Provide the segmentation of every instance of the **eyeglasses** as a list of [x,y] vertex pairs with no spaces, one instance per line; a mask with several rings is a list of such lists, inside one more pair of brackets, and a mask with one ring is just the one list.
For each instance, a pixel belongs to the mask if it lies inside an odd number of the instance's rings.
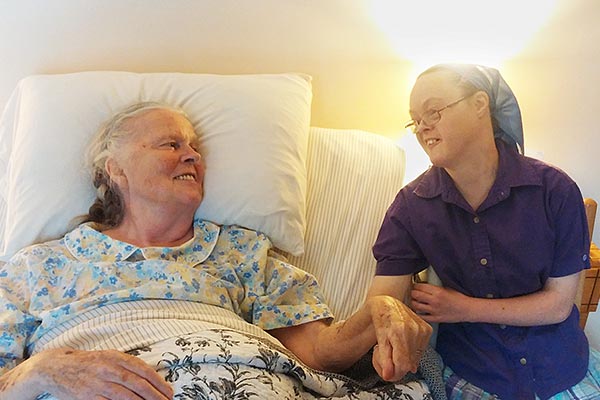
[[450,103],[443,107],[436,110],[430,110],[425,113],[420,120],[410,120],[405,126],[405,128],[410,128],[415,135],[422,123],[431,128],[440,121],[441,117],[441,112],[455,105],[464,100],[473,94],[468,95],[464,96],[455,101]]

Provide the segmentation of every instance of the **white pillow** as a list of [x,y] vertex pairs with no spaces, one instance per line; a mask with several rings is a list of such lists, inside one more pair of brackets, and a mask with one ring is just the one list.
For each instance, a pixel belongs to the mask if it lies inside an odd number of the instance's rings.
[[375,271],[376,263],[371,251],[386,211],[403,184],[405,165],[405,155],[403,150],[387,138],[366,131],[310,127],[307,166],[308,173],[306,249],[304,255],[287,257],[291,263],[315,275],[319,281],[327,301],[338,320],[347,319],[363,302]]
[[0,259],[8,259],[19,249],[29,244],[61,236],[69,229],[72,218],[86,213],[95,196],[88,170],[83,167],[83,154],[91,137],[102,123],[124,107],[139,101],[157,101],[180,107],[186,111],[200,136],[202,143],[201,152],[206,162],[205,197],[197,212],[198,216],[220,224],[237,224],[265,233],[279,249],[298,255],[304,251],[306,176],[306,156],[312,94],[310,77],[304,74],[222,75],[168,73],[142,74],[104,71],[54,75],[39,75],[26,78],[19,83],[0,122],[0,181],[5,186],[0,192],[4,200],[4,226],[0,226],[3,242],[0,248]]

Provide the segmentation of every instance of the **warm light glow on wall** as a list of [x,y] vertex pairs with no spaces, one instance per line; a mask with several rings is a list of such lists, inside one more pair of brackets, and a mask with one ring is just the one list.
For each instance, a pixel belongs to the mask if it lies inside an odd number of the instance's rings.
[[557,0],[508,0],[498,1],[476,0],[454,0],[450,1],[426,0],[403,1],[399,0],[368,0],[375,23],[386,33],[399,56],[414,63],[415,69],[420,71],[431,65],[442,62],[464,62],[477,63],[497,67],[519,53],[538,30],[545,24],[556,9]]

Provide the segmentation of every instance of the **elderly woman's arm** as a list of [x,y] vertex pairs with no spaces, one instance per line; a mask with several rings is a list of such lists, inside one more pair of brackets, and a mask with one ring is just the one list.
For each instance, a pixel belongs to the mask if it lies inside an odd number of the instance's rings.
[[33,400],[41,394],[47,392],[60,399],[85,400],[96,398],[121,399],[169,400],[173,398],[173,389],[165,380],[143,361],[137,358],[115,350],[101,351],[85,351],[69,349],[54,349],[41,352],[26,360],[0,377],[0,397],[4,400]]
[[350,367],[372,348],[376,343],[377,345],[373,355],[373,365],[381,377],[388,381],[397,381],[410,371],[416,372],[420,357],[428,344],[432,328],[400,301],[389,296],[373,296],[348,320],[332,324],[322,320],[291,327],[280,328],[269,331],[306,364],[315,369],[340,372]]

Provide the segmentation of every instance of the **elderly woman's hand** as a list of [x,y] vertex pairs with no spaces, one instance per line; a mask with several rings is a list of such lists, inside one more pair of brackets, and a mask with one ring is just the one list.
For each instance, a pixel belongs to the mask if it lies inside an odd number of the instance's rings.
[[432,331],[432,327],[411,310],[407,305],[395,298],[388,296],[381,295],[370,297],[367,301],[376,335],[377,341],[373,354],[373,364],[378,374],[386,381],[396,381],[402,378],[408,372],[416,372],[421,357],[428,345]]
[[60,399],[81,400],[98,399],[125,400],[169,400],[173,398],[173,389],[162,377],[141,359],[115,350],[97,351],[85,351],[64,348],[43,351],[33,356],[3,376],[0,385],[1,399],[34,399],[39,394],[47,392]]

